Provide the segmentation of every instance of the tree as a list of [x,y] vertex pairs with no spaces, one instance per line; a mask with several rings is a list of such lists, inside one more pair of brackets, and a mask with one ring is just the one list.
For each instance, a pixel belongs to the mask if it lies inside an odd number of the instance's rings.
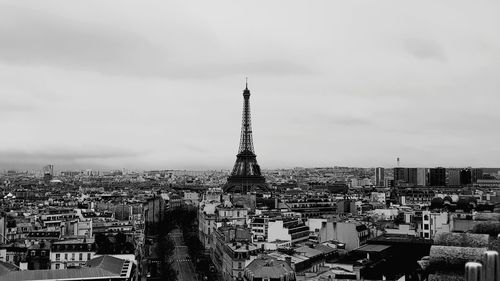
[[110,245],[109,241],[105,234],[101,233],[96,233],[95,236],[95,245],[96,243],[98,250],[96,251],[100,254],[107,253],[109,249],[109,245]]
[[496,238],[500,232],[500,222],[486,221],[482,222],[475,225],[472,231],[474,233],[484,234],[488,234],[491,236],[495,236]]

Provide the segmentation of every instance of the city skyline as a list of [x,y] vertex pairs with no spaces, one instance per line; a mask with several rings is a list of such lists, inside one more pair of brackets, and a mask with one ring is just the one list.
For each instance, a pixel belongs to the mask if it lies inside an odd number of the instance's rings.
[[500,3],[492,2],[485,6],[459,1],[452,5],[432,5],[428,2],[402,4],[392,0],[379,3],[326,3],[316,6],[292,1],[284,10],[281,3],[235,5],[228,1],[195,4],[151,2],[147,5],[123,1],[118,8],[111,0],[81,4],[50,1],[44,3],[3,1],[0,6],[0,122],[3,132],[0,142],[0,169],[33,169],[49,164],[67,169],[230,169],[237,153],[241,115],[241,92],[247,75],[252,93],[252,111],[255,146],[262,169],[335,166],[394,167],[399,156],[403,167],[498,167],[500,133],[495,130],[496,121],[500,119],[497,76],[500,72],[500,42],[496,30],[500,20],[494,12]]

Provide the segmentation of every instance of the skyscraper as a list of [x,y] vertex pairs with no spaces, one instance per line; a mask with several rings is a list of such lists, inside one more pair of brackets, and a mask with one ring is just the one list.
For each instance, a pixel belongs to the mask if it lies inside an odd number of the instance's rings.
[[483,177],[483,170],[481,169],[476,168],[472,169],[472,183],[477,183],[478,178],[479,179],[482,179]]
[[375,185],[378,186],[384,186],[384,168],[380,167],[377,167],[375,170]]
[[256,155],[254,151],[252,133],[250,109],[250,92],[247,85],[243,92],[244,101],[243,108],[242,125],[241,130],[240,143],[236,161],[233,168],[231,175],[228,177],[227,182],[223,188],[225,192],[236,193],[245,193],[256,190],[268,191],[268,187],[265,178],[262,176],[261,171],[256,159]]
[[428,179],[427,168],[417,168],[417,186],[427,186],[428,182]]
[[454,169],[447,169],[448,178],[447,185],[450,186],[460,186],[461,184],[461,180],[460,182],[461,175],[460,177],[461,172],[460,169],[452,168]]
[[408,174],[407,178],[407,182],[409,185],[410,186],[417,186],[417,176],[418,176],[417,172],[417,168],[407,168],[407,174]]
[[460,181],[461,185],[468,185],[472,183],[472,171],[468,168],[464,169],[463,168],[460,172]]
[[431,168],[429,171],[429,180],[430,186],[446,186],[446,169],[441,167],[436,167],[438,168]]
[[399,167],[395,167],[394,170],[394,182],[395,186],[400,186],[406,184],[408,181],[408,172],[406,168]]

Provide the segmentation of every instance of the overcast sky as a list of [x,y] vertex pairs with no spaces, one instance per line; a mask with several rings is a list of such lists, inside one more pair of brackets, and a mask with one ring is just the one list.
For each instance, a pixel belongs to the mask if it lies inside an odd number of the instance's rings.
[[268,1],[102,1],[14,1],[0,1],[0,168],[37,168],[50,163],[58,170],[74,168],[193,169],[232,169],[238,148],[245,77],[249,76],[254,143],[259,163],[263,169],[274,168],[325,166],[394,166],[398,156],[403,166],[500,166],[500,16],[500,1]]

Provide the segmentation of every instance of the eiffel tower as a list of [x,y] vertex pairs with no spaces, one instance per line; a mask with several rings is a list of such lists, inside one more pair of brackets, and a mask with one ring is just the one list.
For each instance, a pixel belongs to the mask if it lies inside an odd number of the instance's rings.
[[231,193],[245,193],[255,191],[269,191],[269,188],[264,177],[262,176],[260,167],[257,163],[256,156],[253,145],[250,109],[250,94],[247,81],[246,86],[243,92],[244,101],[240,142],[237,157],[232,172],[223,188],[224,192]]

